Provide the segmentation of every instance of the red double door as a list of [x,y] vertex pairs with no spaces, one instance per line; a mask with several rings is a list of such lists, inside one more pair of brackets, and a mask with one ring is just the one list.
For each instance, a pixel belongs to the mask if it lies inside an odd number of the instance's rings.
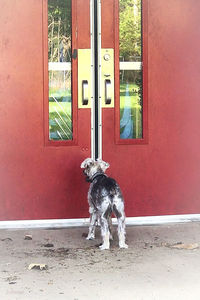
[[79,0],[66,1],[28,0],[13,1],[2,0],[0,6],[1,12],[0,25],[1,30],[0,50],[0,184],[0,220],[79,218],[88,216],[87,193],[88,188],[79,165],[85,158],[98,156],[111,163],[108,173],[120,183],[125,199],[127,216],[144,216],[199,213],[200,207],[200,89],[199,80],[200,58],[200,37],[199,16],[200,4],[194,0],[175,0],[133,1],[103,0],[99,1]]

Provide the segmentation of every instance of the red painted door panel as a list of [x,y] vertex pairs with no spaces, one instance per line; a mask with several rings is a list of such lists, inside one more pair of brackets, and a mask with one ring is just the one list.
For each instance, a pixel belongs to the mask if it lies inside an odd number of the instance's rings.
[[[114,109],[103,109],[103,158],[111,164],[109,173],[118,180],[122,188],[126,203],[126,216],[137,216],[158,215],[199,213],[200,209],[200,106],[199,98],[200,92],[199,78],[200,60],[200,37],[199,16],[200,5],[199,1],[175,0],[166,1],[158,0],[151,1],[143,0],[143,27],[144,83],[145,98],[148,94],[146,108],[148,112],[148,122],[146,117],[142,127],[146,127],[148,137],[144,145],[128,143],[130,145],[116,143],[116,132],[114,125],[119,127],[117,113]],[[102,47],[112,47],[113,41],[109,42],[106,22],[102,37]],[[115,102],[118,103],[119,91],[118,68],[115,64]],[[108,6],[116,7],[116,1],[108,0],[102,0],[102,7],[108,12]],[[117,14],[116,9],[109,21],[116,27]],[[115,110],[119,109],[115,105]]]
[[[27,0],[13,1],[2,0],[0,6],[1,10],[0,27],[1,25],[0,86],[0,142],[1,146],[0,157],[0,220],[34,219],[53,218],[71,218],[86,215],[88,210],[87,203],[82,194],[86,194],[87,189],[80,170],[80,164],[82,160],[90,155],[90,109],[78,110],[74,106],[76,121],[77,140],[75,145],[45,145],[45,124],[47,118],[45,108],[46,94],[48,90],[48,82],[44,81],[44,62],[43,58],[46,39],[44,32],[47,28],[45,22],[47,11],[47,1],[35,0],[25,1]],[[77,39],[73,35],[73,45],[80,48],[88,48],[90,44],[89,25],[89,0],[78,0],[73,2],[74,7],[73,16],[76,21],[74,28],[77,28]],[[77,83],[74,79],[74,102],[77,103]],[[77,15],[77,8],[84,10],[84,15]],[[85,27],[84,32],[82,28],[83,22]]]

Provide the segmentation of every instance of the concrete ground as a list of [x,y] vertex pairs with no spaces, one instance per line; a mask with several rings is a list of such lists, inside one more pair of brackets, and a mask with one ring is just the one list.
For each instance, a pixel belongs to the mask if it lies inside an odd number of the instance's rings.
[[[48,300],[65,299],[69,300],[100,299],[104,300],[119,299],[148,300],[181,299],[191,300],[200,298],[200,222],[183,224],[155,226],[127,227],[127,241],[130,249],[118,250],[116,232],[110,250],[100,251],[97,247],[101,241],[98,228],[96,241],[88,241],[84,239],[88,228],[77,228],[53,230],[0,230],[0,299],[4,300],[43,299]],[[48,265],[48,270],[28,269],[30,264],[44,264]],[[32,240],[24,239],[27,234],[32,236]]]

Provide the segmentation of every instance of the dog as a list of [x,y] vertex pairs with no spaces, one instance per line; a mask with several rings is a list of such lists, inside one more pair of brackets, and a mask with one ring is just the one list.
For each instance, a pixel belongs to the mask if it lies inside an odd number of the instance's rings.
[[112,239],[111,230],[111,216],[113,212],[118,221],[118,226],[119,248],[128,248],[128,246],[125,242],[125,224],[124,201],[123,197],[119,186],[116,181],[112,178],[108,177],[105,173],[106,170],[110,165],[106,162],[100,159],[94,160],[90,158],[86,158],[82,163],[80,167],[84,169],[83,172],[86,177],[86,181],[90,182],[90,185],[88,193],[88,198],[90,218],[90,222],[89,231],[88,235],[86,239],[90,240],[95,238],[95,226],[99,221],[101,228],[101,233],[103,241],[102,245],[99,248],[102,250],[109,249],[110,245],[110,239]]

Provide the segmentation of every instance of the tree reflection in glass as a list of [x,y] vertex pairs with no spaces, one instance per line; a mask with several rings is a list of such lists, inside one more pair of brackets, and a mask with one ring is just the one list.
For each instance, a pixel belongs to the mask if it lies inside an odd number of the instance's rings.
[[141,25],[141,0],[119,0],[119,5],[120,9],[119,16],[119,39],[120,61],[120,139],[133,139],[142,138],[143,133],[142,126],[142,49],[141,44],[142,40]]
[[48,57],[49,65],[48,63],[49,73],[49,136],[50,140],[72,140],[72,105],[71,82],[71,0],[48,0]]

